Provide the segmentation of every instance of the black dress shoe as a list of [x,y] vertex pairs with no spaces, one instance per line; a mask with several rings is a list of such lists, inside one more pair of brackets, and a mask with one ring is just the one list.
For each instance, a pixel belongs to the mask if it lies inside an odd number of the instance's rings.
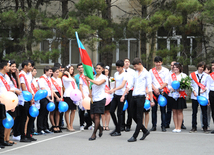
[[115,133],[110,136],[121,136],[121,133],[115,132]]
[[190,133],[197,132],[197,129],[196,128],[192,128],[189,132]]
[[125,127],[121,127],[120,130],[121,132],[125,131]]
[[207,128],[205,128],[203,129],[204,133],[208,133],[208,132]]
[[170,126],[168,125],[166,125],[165,128],[170,128]]
[[130,127],[126,127],[125,131],[128,132],[130,131]]
[[149,130],[152,131],[156,131],[156,127],[153,127]]
[[89,140],[90,141],[96,140],[96,135],[94,138],[90,137]]
[[116,131],[116,129],[114,130],[110,133],[109,134],[111,135],[115,133]]
[[165,127],[162,127],[162,132],[166,132],[167,131]]
[[128,142],[133,142],[137,141],[137,139],[133,137],[132,136],[129,140],[128,138]]
[[185,124],[182,124],[181,129],[185,129],[187,128],[183,125]]
[[9,143],[5,141],[3,141],[5,142],[0,145],[7,146],[12,146],[14,145]]
[[0,144],[0,149],[4,149],[6,147]]
[[212,129],[211,134],[214,134],[214,130],[213,131]]
[[140,137],[140,140],[144,140],[150,133],[148,130],[145,134],[144,133],[141,139]]
[[28,140],[32,141],[36,141],[38,140],[32,137],[27,137]]
[[20,142],[30,142],[32,141],[27,138],[22,138],[21,137]]

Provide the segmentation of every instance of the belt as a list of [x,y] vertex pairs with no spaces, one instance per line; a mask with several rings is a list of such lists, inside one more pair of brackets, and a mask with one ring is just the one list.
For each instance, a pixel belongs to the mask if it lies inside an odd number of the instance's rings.
[[147,97],[144,95],[136,95],[138,96],[133,96],[133,98],[138,98]]

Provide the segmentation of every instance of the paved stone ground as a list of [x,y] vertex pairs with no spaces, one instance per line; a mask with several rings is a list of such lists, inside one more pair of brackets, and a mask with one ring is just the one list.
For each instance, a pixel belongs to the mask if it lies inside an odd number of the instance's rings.
[[[140,141],[139,139],[142,135],[142,133],[139,135],[137,142],[129,143],[127,141],[132,135],[136,126],[134,122],[130,132],[122,132],[122,136],[118,137],[111,137],[109,134],[110,131],[105,131],[101,138],[97,137],[96,141],[88,141],[88,138],[91,136],[92,132],[91,130],[79,131],[79,118],[77,113],[76,113],[74,125],[76,132],[68,132],[63,129],[63,133],[43,135],[34,137],[39,141],[28,143],[21,143],[19,142],[15,145],[11,147],[7,147],[0,150],[0,154],[30,154],[32,155],[37,154],[41,155],[45,154],[50,155],[74,154],[83,155],[91,154],[98,155],[96,154],[107,155],[124,154],[131,155],[146,154],[150,155],[175,154],[189,155],[193,154],[195,155],[210,154],[214,154],[213,147],[214,139],[214,134],[206,134],[201,130],[199,116],[198,119],[198,132],[194,133],[188,133],[191,128],[191,105],[188,105],[188,110],[187,108],[184,112],[185,127],[186,126],[188,130],[184,130],[180,133],[172,133],[174,126],[172,121],[170,127],[165,133],[161,132],[160,123],[160,111],[158,111],[158,122],[157,131],[151,133],[144,141]],[[112,121],[110,123],[110,129],[114,128]],[[214,126],[211,120],[211,129],[214,129]],[[150,118],[149,128],[151,128],[151,120]]]

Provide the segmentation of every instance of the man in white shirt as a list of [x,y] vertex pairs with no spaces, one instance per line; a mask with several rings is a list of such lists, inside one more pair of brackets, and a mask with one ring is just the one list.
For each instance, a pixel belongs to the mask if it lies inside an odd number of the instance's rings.
[[[127,120],[125,125],[125,112],[127,111],[123,111],[123,117],[121,131],[122,131],[126,130],[124,131],[129,132],[131,127],[132,121],[132,114],[131,103],[133,88],[131,88],[128,93],[126,97],[127,97],[126,99],[128,103],[127,113],[128,115]],[[127,79],[127,84],[131,82],[132,81],[134,77],[135,71],[129,67],[130,65],[130,60],[127,58],[125,58],[124,61],[124,70],[127,74],[128,78]]]
[[[198,131],[197,130],[197,118],[198,106],[199,104],[197,100],[197,96],[203,96],[207,98],[209,101],[209,91],[210,83],[209,85],[210,79],[208,75],[209,74],[204,73],[205,67],[206,66],[205,62],[199,62],[197,66],[197,71],[194,72],[190,74],[190,78],[192,79],[191,83],[192,91],[191,95],[192,103],[192,128],[190,131],[190,133]],[[203,130],[206,134],[207,132],[207,128],[208,124],[207,119],[207,106],[202,106],[200,105],[202,111],[203,119]]]
[[[19,100],[20,120],[20,125],[21,137],[20,142],[28,142],[35,141],[37,140],[32,137],[31,136],[31,129],[32,129],[35,118],[31,117],[29,113],[29,109],[32,104],[33,104],[34,100],[33,97],[31,101],[25,101],[23,97],[23,95],[19,95]],[[22,62],[22,70],[19,74],[20,82],[21,86],[20,90],[23,91],[27,91],[31,93],[33,96],[33,93],[31,87],[31,82],[33,81],[29,81],[29,77],[27,77],[27,73],[28,75],[31,70],[32,70],[32,66],[30,61],[29,60]],[[28,117],[29,119],[27,127],[27,132],[25,136],[25,126],[27,118]]]
[[[111,103],[110,112],[112,119],[115,125],[115,130],[109,134],[112,136],[121,136],[120,130],[121,128],[122,119],[123,115],[123,111],[124,101],[122,102],[121,103],[120,99],[123,94],[125,90],[125,85],[127,81],[127,75],[123,68],[124,66],[124,61],[122,60],[118,60],[116,63],[116,67],[117,71],[114,75],[115,83],[115,87],[107,93],[111,94],[115,92],[114,97]],[[117,107],[117,117],[116,119],[115,111]]]
[[[157,100],[160,94],[163,92],[165,97],[167,98],[167,95],[169,91],[167,87],[168,83],[169,74],[169,70],[166,68],[162,66],[162,59],[160,56],[156,56],[154,59],[154,61],[155,67],[153,68],[149,71],[151,75],[152,81],[153,97],[155,102],[155,106],[153,107],[152,108],[152,127],[150,131],[156,131],[157,121],[157,112],[158,104]],[[160,105],[161,115],[161,127],[163,132],[166,132],[166,127],[165,129],[166,123],[166,106],[162,107]]]
[[141,128],[143,132],[143,135],[141,139],[139,140],[144,140],[149,134],[150,133],[145,127],[142,122],[143,117],[144,105],[146,97],[146,89],[147,87],[149,92],[150,98],[150,102],[151,106],[154,106],[154,102],[152,94],[152,82],[150,73],[143,67],[142,62],[139,58],[135,58],[133,61],[134,68],[136,69],[132,82],[130,80],[130,82],[127,87],[125,92],[124,93],[121,98],[121,101],[124,101],[125,96],[128,91],[132,88],[134,87],[134,89],[132,95],[132,101],[131,105],[133,110],[133,118],[137,125],[135,131],[133,135],[128,141],[129,142],[134,142],[138,139],[136,139],[140,131]]
[[49,102],[53,102],[54,104],[54,100],[52,86],[51,78],[50,77],[52,73],[52,71],[51,67],[47,66],[44,69],[44,73],[40,78],[38,81],[38,82],[40,89],[49,91],[47,97],[41,100],[40,101],[40,105],[39,114],[37,118],[37,132],[40,134],[51,133],[48,129],[48,116],[49,112],[46,107]]

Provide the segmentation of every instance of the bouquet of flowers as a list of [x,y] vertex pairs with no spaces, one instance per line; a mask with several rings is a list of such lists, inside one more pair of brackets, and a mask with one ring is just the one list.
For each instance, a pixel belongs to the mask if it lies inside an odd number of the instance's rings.
[[116,80],[112,77],[110,77],[110,82],[114,82]]
[[180,85],[180,89],[192,89],[191,86],[191,81],[192,79],[188,76],[184,77],[186,78],[181,78]]

